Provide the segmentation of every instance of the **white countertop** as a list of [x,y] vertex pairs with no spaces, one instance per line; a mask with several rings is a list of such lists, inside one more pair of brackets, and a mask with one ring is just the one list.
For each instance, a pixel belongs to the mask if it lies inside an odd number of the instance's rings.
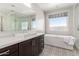
[[0,38],[0,49],[8,46],[22,42],[26,40],[29,40],[30,39],[41,35],[45,33],[37,33],[35,34],[28,34],[24,36],[20,36],[10,37],[4,37]]

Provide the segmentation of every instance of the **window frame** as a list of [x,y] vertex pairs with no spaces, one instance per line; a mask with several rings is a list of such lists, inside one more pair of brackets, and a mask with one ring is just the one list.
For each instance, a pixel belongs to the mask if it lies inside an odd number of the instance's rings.
[[[52,31],[59,31],[57,32],[62,31],[68,31],[68,22],[67,18],[68,20],[68,15],[66,16],[62,16],[50,17],[50,14],[48,18],[48,22],[49,30]],[[51,29],[54,28],[54,27],[51,28],[50,26],[51,24],[50,23],[51,19],[53,22],[53,20],[57,22],[58,21],[60,21],[64,19],[58,20],[54,19],[57,18],[63,18],[61,17],[66,17],[65,22],[66,20],[65,24],[66,22],[66,26],[64,27],[67,27],[67,30],[61,30],[63,29],[59,30],[57,29],[55,30]],[[61,27],[63,28],[63,23]],[[59,27],[61,26],[56,25]],[[54,26],[56,26],[55,24]],[[68,13],[67,12],[67,14],[68,14]]]

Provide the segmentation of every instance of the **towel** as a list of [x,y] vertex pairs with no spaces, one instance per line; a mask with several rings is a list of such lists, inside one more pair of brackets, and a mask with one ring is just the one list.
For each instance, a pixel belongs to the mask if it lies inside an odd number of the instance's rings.
[[64,38],[64,42],[68,44],[68,45],[72,45],[73,46],[75,42],[76,38],[75,40],[75,37],[69,36],[65,37]]

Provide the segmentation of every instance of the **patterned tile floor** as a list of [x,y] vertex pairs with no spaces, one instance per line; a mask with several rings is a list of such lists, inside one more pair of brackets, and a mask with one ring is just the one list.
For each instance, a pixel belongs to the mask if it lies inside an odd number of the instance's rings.
[[56,47],[48,46],[50,45],[45,45],[43,52],[39,55],[42,56],[79,56],[79,51],[75,49],[71,51],[71,50],[64,49]]

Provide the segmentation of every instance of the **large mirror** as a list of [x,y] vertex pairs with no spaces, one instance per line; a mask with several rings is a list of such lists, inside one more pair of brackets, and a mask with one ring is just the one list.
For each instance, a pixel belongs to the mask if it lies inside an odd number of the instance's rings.
[[35,16],[33,10],[31,10],[31,9],[26,7],[26,6],[21,3],[12,4],[10,3],[3,3],[5,4],[0,4],[0,6],[3,6],[1,10],[0,8],[0,31],[3,32],[9,32],[22,31],[27,31],[33,29],[37,28],[36,27],[36,23]]
[[17,31],[26,31],[30,30],[34,29],[32,30],[36,29],[36,22],[35,17],[30,17],[32,16],[26,17],[22,16],[18,16],[14,14],[12,14],[5,16],[1,16],[0,19],[0,31],[3,32],[4,31],[5,32],[12,31],[10,32],[14,31],[12,32]]

